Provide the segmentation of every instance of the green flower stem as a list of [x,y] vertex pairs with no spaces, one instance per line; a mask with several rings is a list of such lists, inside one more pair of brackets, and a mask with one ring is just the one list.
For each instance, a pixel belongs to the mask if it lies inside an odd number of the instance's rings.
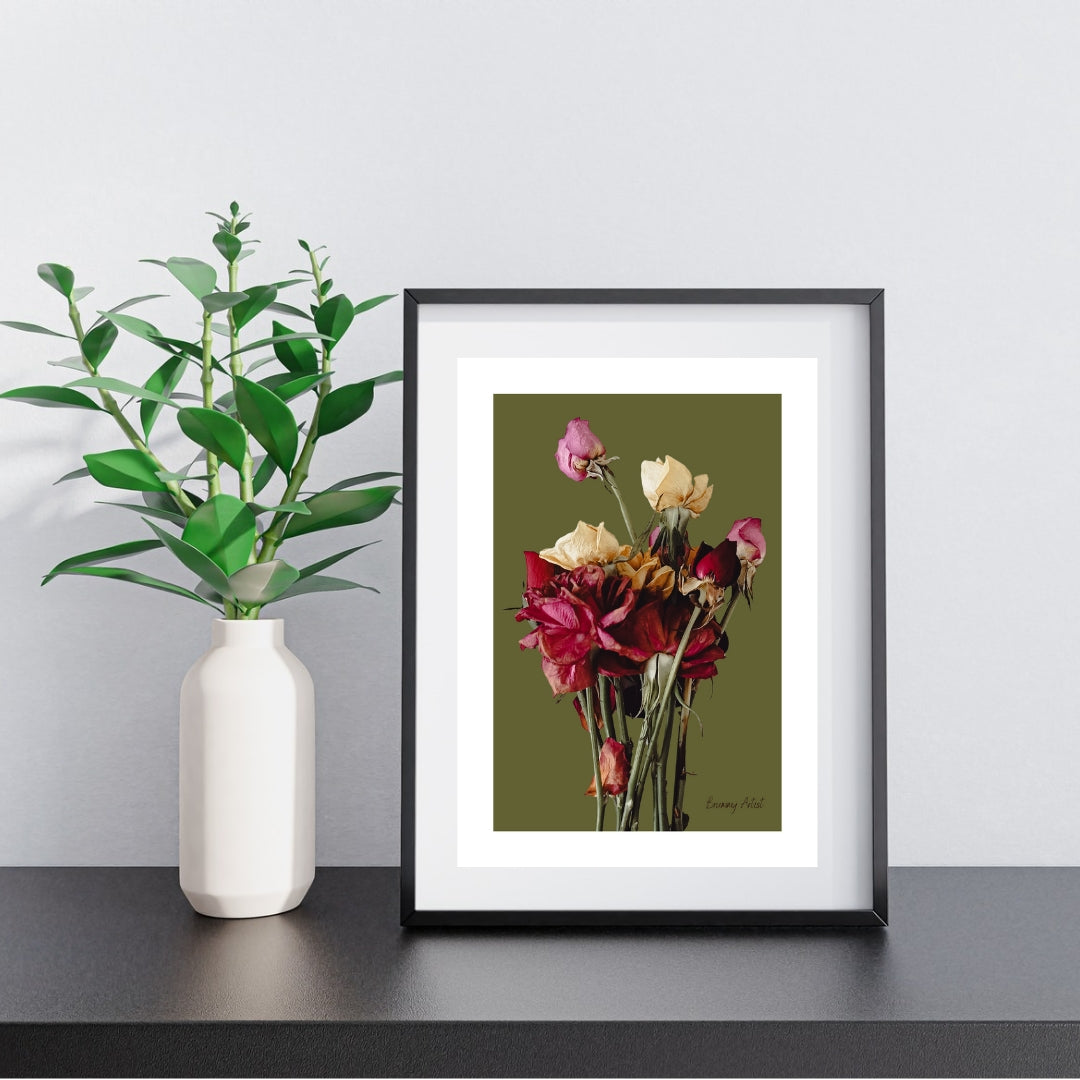
[[721,633],[725,631],[734,611],[741,593],[736,586],[719,622],[718,628]]
[[655,800],[654,821],[658,829],[667,831],[669,827],[667,808],[667,768],[672,730],[674,725],[675,703],[674,697],[669,702],[665,724],[663,741],[656,759],[654,770],[654,792]]
[[[203,331],[201,340],[202,350],[202,365],[200,381],[202,388],[204,408],[213,409],[212,332],[212,313],[203,311]],[[205,458],[208,477],[208,497],[212,497],[220,493],[219,463],[217,455],[207,449]]]
[[[331,388],[331,380],[327,378],[317,387],[317,401],[302,449],[292,470],[286,490],[280,501],[287,503],[295,500],[308,476],[318,434],[318,422],[322,403]],[[263,562],[273,559],[282,540],[285,527],[290,516],[287,512],[278,512],[262,537],[262,546],[256,561]],[[316,256],[313,252],[308,252],[316,285],[317,306],[322,306],[322,280]],[[330,344],[321,339],[321,372],[326,375],[330,370]]]
[[686,742],[693,690],[693,679],[685,679],[683,691],[683,707],[680,721],[675,764],[675,778],[670,829],[674,831],[685,831],[687,821],[682,811],[687,776],[686,767]]
[[618,680],[614,682],[615,690],[615,699],[616,703],[614,723],[617,740],[625,745],[629,745],[629,740],[626,722],[622,688]]
[[[609,687],[610,681],[607,676],[598,675],[598,696],[600,704],[600,710],[606,732],[608,737],[614,737],[621,742],[625,742],[625,739],[621,737],[619,728],[613,725],[613,721],[610,703]],[[624,795],[614,796],[616,809],[616,821],[621,817]],[[616,700],[617,709],[621,708],[621,704],[617,695]]]
[[590,736],[597,805],[595,831],[603,831],[606,802],[601,780],[599,761],[600,748],[598,731],[595,721],[592,697],[593,691],[591,687],[579,693]]
[[[244,429],[245,441],[245,449],[240,472],[240,499],[248,504],[254,500],[252,473],[253,461],[250,449],[250,438],[247,430],[237,415],[237,419]],[[243,360],[236,354],[239,348],[239,333],[236,326],[234,310],[230,307],[227,314],[230,333],[230,370],[233,377],[234,394],[237,388],[236,380],[243,375]],[[238,292],[238,269],[236,260],[228,262],[228,276],[229,292]],[[234,215],[230,229],[234,234],[237,222]],[[248,562],[255,562],[255,553],[253,549]]]
[[622,811],[618,825],[620,832],[629,830],[637,800],[634,796],[641,770],[645,747],[647,746],[650,729],[650,716],[647,712],[643,720],[638,740],[633,752],[629,777]]
[[632,524],[628,509],[615,479],[613,471],[607,466],[603,466],[603,472],[606,487],[616,498],[626,527],[629,535],[629,541],[632,545],[637,537]]
[[[626,831],[630,826],[630,819],[634,813],[634,807],[639,805],[645,778],[641,768],[641,758],[652,763],[660,719],[666,712],[681,663],[700,612],[696,607],[692,613],[681,639],[671,669],[652,716],[647,716],[639,745],[635,750],[627,796],[620,828]],[[647,742],[646,752],[642,753],[642,744]],[[648,726],[648,740],[645,735],[645,726]]]
[[[135,448],[144,453],[160,471],[169,471],[152,451],[123,414],[120,407],[109,390],[100,388],[98,392],[103,405]],[[78,342],[84,365],[91,376],[98,373],[82,351],[84,336],[80,315],[75,303],[69,301],[69,318]],[[182,490],[179,481],[166,481],[166,487],[179,509],[189,518],[194,512],[196,507]]]

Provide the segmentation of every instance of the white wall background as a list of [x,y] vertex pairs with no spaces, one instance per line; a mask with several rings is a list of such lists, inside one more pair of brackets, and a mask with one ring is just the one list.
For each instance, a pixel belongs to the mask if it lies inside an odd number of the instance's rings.
[[[621,0],[187,3],[67,2],[0,5],[0,317],[60,324],[63,302],[34,276],[38,261],[64,261],[109,304],[142,292],[175,291],[164,272],[137,259],[207,252],[207,217],[234,198],[253,210],[262,252],[243,266],[270,278],[298,263],[295,236],[331,244],[335,281],[354,298],[419,286],[884,286],[887,299],[890,851],[894,864],[1075,863],[1080,861],[1080,705],[1076,473],[1080,455],[1080,151],[1080,6],[1074,2],[760,2]],[[0,402],[0,864],[176,864],[176,695],[180,677],[208,639],[207,613],[184,602],[119,584],[63,579],[40,590],[38,576],[66,555],[140,534],[138,521],[93,504],[90,483],[49,486],[89,449],[121,445],[103,422]],[[320,686],[319,861],[326,864],[396,863],[398,852],[399,515],[396,510],[373,525],[311,543],[312,557],[378,536],[383,542],[342,568],[383,590],[293,601],[286,632]],[[324,478],[400,465],[400,387],[390,387],[355,432],[341,436]],[[398,300],[366,316],[349,340],[357,378],[399,365],[401,312]],[[0,329],[0,384],[61,381],[51,341]],[[162,302],[143,315],[179,329],[186,317]],[[144,352],[109,359],[113,374],[143,371]]]

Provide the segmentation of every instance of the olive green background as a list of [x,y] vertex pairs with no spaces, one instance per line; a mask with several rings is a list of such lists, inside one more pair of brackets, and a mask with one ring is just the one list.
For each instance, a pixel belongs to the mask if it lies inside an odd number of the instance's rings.
[[[705,731],[691,717],[687,745],[688,780],[684,804],[691,830],[768,831],[781,829],[781,400],[779,395],[500,395],[494,395],[494,825],[495,830],[594,830],[595,802],[583,794],[592,779],[590,743],[568,695],[554,700],[536,650],[519,650],[518,642],[531,628],[515,621],[525,578],[523,551],[547,548],[582,521],[605,524],[622,542],[629,542],[617,502],[596,479],[573,482],[554,463],[556,445],[570,419],[583,416],[617,462],[612,467],[636,529],[643,529],[651,513],[640,486],[640,462],[670,454],[696,474],[706,472],[715,488],[708,508],[689,524],[690,543],[719,544],[737,518],[761,517],[768,554],[755,579],[752,610],[741,600],[728,626],[730,646],[714,680],[699,682],[694,704]],[[651,828],[651,792],[642,803],[641,828]],[[736,810],[708,808],[709,803],[738,803]],[[674,739],[669,762],[669,795],[674,763]],[[636,738],[639,721],[629,720],[631,738]],[[759,808],[743,804],[743,800],[761,801]]]

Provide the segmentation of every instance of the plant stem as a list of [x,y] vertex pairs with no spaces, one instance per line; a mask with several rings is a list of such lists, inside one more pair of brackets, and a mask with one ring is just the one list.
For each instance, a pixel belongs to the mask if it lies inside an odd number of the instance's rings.
[[675,778],[670,831],[684,831],[688,822],[682,811],[687,776],[686,767],[686,742],[693,690],[693,680],[688,678],[684,684],[684,703],[680,723],[675,764]]
[[637,536],[634,530],[628,510],[612,471],[609,466],[604,466],[603,471],[607,486],[617,500],[625,525],[628,531],[630,544],[634,544]]
[[[159,471],[168,471],[165,466],[150,449],[121,411],[120,407],[109,390],[99,387],[98,392],[104,407],[114,419],[133,446],[148,456]],[[97,371],[83,353],[84,334],[79,313],[75,303],[69,301],[69,319],[74,330],[84,365],[89,374],[96,375]],[[165,481],[167,490],[180,510],[189,518],[196,508],[177,481]]]
[[[203,312],[202,353],[202,368],[200,380],[202,388],[204,408],[213,410],[212,334],[212,312]],[[206,468],[209,475],[208,486],[208,497],[212,497],[220,493],[219,465],[217,455],[207,449],[206,454]]]
[[[611,711],[609,690],[610,680],[607,676],[598,675],[598,695],[600,703],[600,710],[607,736],[616,738],[617,741],[624,743],[625,723],[622,732],[614,725]],[[616,811],[616,823],[621,815],[624,798],[621,794],[614,796]],[[617,690],[616,693],[616,708],[621,708]]]
[[[250,450],[250,437],[238,414],[237,419],[244,429],[245,441],[245,448],[240,471],[240,497],[246,504],[254,500],[252,473],[253,460]],[[236,324],[234,310],[230,307],[227,312],[230,335],[230,369],[233,379],[234,395],[237,388],[237,381],[243,374],[243,360],[236,354],[239,348],[239,332]],[[238,270],[236,260],[228,262],[228,278],[229,292],[237,292]],[[230,229],[234,234],[237,222],[234,215]],[[255,553],[253,549],[248,562],[255,562]]]
[[625,717],[624,704],[621,684],[617,678],[614,683],[615,689],[615,697],[616,705],[614,722],[616,737],[618,741],[625,745],[629,745],[629,740]]
[[[652,722],[664,714],[672,695],[673,685],[701,609],[694,608],[681,639],[669,674],[651,717],[647,715],[639,745],[635,750],[626,802],[620,828],[626,830],[629,826],[629,820],[640,801],[645,776],[641,774],[640,761],[642,757],[651,762],[653,757],[659,723]],[[648,745],[644,754],[640,753],[642,746],[647,741]],[[645,732],[646,725],[650,731],[646,741]]]
[[[295,500],[308,476],[318,434],[318,422],[322,403],[331,388],[331,381],[328,376],[317,388],[317,401],[302,449],[290,475],[289,482],[280,502],[287,503]],[[262,546],[256,561],[264,562],[273,558],[283,538],[283,533],[290,515],[286,512],[278,512],[262,537]],[[322,305],[322,280],[317,258],[313,252],[308,252],[316,285],[317,307]],[[328,375],[330,368],[330,343],[321,339],[321,373]]]
[[668,831],[669,823],[667,811],[667,767],[672,730],[674,725],[675,701],[674,697],[669,701],[662,745],[657,756],[654,773],[654,789],[657,806],[655,816],[659,830]]
[[637,744],[634,748],[623,809],[619,822],[620,831],[628,830],[637,800],[634,794],[638,783],[644,751],[647,744],[650,725],[650,716],[646,712],[642,725]]
[[741,594],[736,586],[733,594],[726,607],[719,623],[718,628],[721,633],[725,631],[730,620],[738,600]]
[[597,805],[595,831],[603,831],[605,806],[606,802],[601,780],[599,761],[600,748],[598,732],[595,720],[592,698],[593,691],[591,687],[581,692],[583,697],[582,706],[585,714],[590,737]]

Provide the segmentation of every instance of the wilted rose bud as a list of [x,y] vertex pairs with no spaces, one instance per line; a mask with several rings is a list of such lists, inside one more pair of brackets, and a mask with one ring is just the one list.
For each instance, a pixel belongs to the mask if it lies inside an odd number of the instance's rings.
[[607,530],[602,521],[597,527],[580,521],[574,531],[559,538],[553,547],[539,551],[539,558],[568,570],[588,564],[606,564],[612,562],[623,550],[614,534]]
[[[605,793],[613,796],[623,794],[626,790],[629,778],[630,764],[625,745],[610,737],[605,740],[600,750],[598,762],[602,788]],[[585,793],[588,796],[596,796],[595,775]]]
[[746,518],[735,521],[727,536],[728,540],[736,541],[737,547],[737,554],[740,561],[749,562],[756,566],[760,565],[766,555],[766,542],[762,531],[760,518]]
[[664,460],[643,461],[641,465],[641,477],[643,493],[654,510],[658,512],[674,508],[681,508],[689,511],[695,519],[707,506],[712,496],[713,488],[708,482],[708,474],[692,476],[689,469],[668,454]]
[[579,482],[586,479],[590,463],[595,459],[604,457],[606,451],[604,445],[592,431],[587,420],[580,418],[575,418],[568,423],[564,436],[559,439],[555,457],[559,469],[572,480]]
[[756,569],[764,559],[766,551],[766,542],[762,531],[760,518],[746,518],[735,521],[726,539],[736,542],[736,550],[741,566],[738,582],[740,588],[746,595],[748,599],[752,599],[752,585]]
[[704,543],[698,549],[693,569],[694,578],[704,581],[709,581],[722,589],[737,582],[740,574],[741,564],[737,550],[737,542],[726,538],[715,549]]

